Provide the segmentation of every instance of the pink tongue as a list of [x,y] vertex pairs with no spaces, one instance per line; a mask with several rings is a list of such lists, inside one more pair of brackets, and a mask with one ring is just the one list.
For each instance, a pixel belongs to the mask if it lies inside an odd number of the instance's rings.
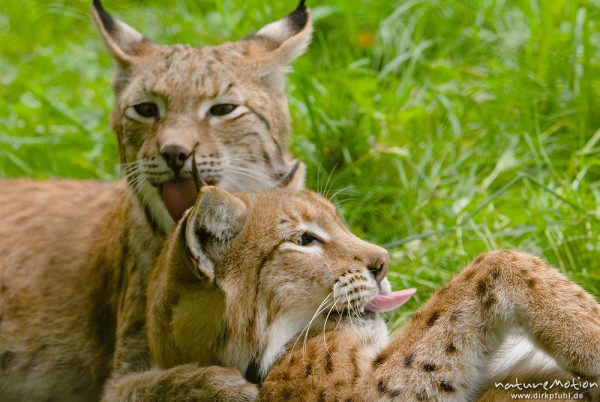
[[380,294],[376,296],[365,306],[365,310],[373,312],[386,312],[391,311],[396,309],[406,302],[416,293],[416,289],[413,288],[394,292],[387,294]]
[[162,194],[165,205],[169,213],[174,221],[178,221],[186,210],[194,205],[198,193],[193,180],[189,179],[178,179],[166,182],[162,186]]

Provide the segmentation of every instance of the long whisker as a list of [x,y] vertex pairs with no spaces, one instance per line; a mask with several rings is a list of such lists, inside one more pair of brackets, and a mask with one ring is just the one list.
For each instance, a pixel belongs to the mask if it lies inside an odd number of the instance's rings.
[[263,174],[256,172],[237,167],[230,167],[227,169],[228,173],[232,173],[236,174],[257,180],[257,179],[270,186],[275,186],[276,182],[273,178]]
[[303,329],[298,335],[290,351],[289,355],[291,358],[291,356],[296,345],[299,340],[304,332],[309,330],[311,324],[316,317],[323,311],[323,307],[327,302],[332,295],[331,291],[324,299],[321,303],[317,308],[311,319]]
[[312,323],[327,307],[326,305],[324,306],[325,302],[329,300],[329,299],[332,295],[331,291],[321,304],[305,328],[307,330],[303,331],[305,333],[303,343],[302,355],[303,361],[304,363],[304,356],[305,358],[308,336]]
[[258,171],[253,171],[249,169],[247,169],[243,167],[232,165],[230,165],[225,168],[228,172],[250,175],[255,178],[261,178],[265,180],[275,181],[274,180],[271,176]]
[[[251,159],[237,158],[228,158],[223,164],[224,168],[232,167],[236,167],[250,171],[259,171],[257,172],[261,173],[260,170],[257,170],[255,161]],[[250,164],[253,170],[250,170],[248,167],[244,166],[244,164]]]
[[351,185],[347,185],[349,186],[345,186],[337,190],[337,191],[331,196],[327,198],[332,202],[334,202],[336,197],[339,195],[344,193],[349,190],[354,186]]
[[[339,297],[335,298],[327,315],[326,316],[323,326],[322,335],[323,333],[323,339],[325,346],[327,352],[330,357],[332,357],[327,344],[326,335],[326,328],[327,322],[329,318],[339,299]],[[339,326],[339,323],[340,322],[336,323],[336,329],[338,324]]]

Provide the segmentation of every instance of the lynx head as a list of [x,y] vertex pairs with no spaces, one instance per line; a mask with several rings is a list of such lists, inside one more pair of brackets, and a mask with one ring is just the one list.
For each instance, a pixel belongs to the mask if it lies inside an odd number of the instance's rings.
[[296,10],[285,18],[267,25],[255,34],[239,41],[219,45],[196,48],[185,45],[161,45],[147,39],[131,27],[108,14],[99,0],[93,0],[92,14],[103,39],[118,64],[112,85],[117,98],[112,114],[112,126],[119,139],[121,161],[131,188],[144,208],[147,217],[154,226],[165,232],[196,201],[197,189],[190,177],[196,172],[203,182],[231,191],[274,187],[289,172],[291,165],[287,147],[290,134],[290,119],[284,85],[286,73],[292,60],[304,52],[310,41],[312,30],[310,13],[302,1]]
[[317,194],[302,188],[301,171],[286,187],[260,192],[247,192],[234,195],[213,187],[206,187],[194,207],[188,211],[166,244],[150,283],[148,323],[150,345],[155,361],[165,367],[192,361],[238,367],[251,378],[262,378],[290,342],[295,340],[304,328],[321,328],[326,325],[346,320],[356,322],[376,317],[374,313],[396,307],[410,297],[412,291],[390,292],[390,285],[386,278],[389,261],[387,250],[357,238],[340,221],[332,204]]

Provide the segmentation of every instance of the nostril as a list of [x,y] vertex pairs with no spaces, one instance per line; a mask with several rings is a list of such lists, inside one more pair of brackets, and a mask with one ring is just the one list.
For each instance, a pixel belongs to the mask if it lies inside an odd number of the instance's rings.
[[383,253],[376,256],[372,264],[368,268],[374,277],[377,282],[381,282],[386,276],[388,271],[390,260],[388,253]]
[[161,148],[161,154],[168,165],[172,169],[176,171],[180,170],[183,166],[189,157],[191,153],[187,151],[187,149],[180,145],[171,144],[165,146]]

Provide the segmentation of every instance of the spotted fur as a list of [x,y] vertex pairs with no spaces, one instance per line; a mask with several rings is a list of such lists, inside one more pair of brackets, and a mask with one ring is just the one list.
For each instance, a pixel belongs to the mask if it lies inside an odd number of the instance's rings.
[[[84,181],[0,181],[0,401],[109,401],[132,400],[155,401],[157,392],[168,400],[219,400],[222,388],[237,391],[236,401],[253,399],[257,392],[236,370],[186,365],[165,371],[151,369],[145,333],[146,283],[166,235],[174,224],[160,196],[160,185],[176,176],[188,179],[195,169],[204,181],[231,190],[267,188],[277,185],[292,166],[286,149],[290,133],[288,108],[284,91],[284,78],[290,62],[305,50],[311,35],[310,13],[303,4],[288,17],[270,24],[250,38],[217,46],[195,48],[185,45],[162,46],[151,41],[132,28],[108,14],[97,0],[91,12],[102,36],[118,65],[113,84],[116,97],[111,123],[119,139],[120,155],[126,179],[115,183]],[[184,164],[177,172],[171,168],[163,150],[170,144],[189,151]],[[209,111],[216,104],[235,104],[236,109],[222,116]],[[149,118],[142,116],[154,111],[154,106],[138,111],[134,106],[149,102],[156,106],[157,117]],[[177,382],[178,386],[165,389],[165,381]]]
[[[287,347],[304,350],[304,339],[313,329],[332,328],[355,315],[366,315],[363,304],[390,284],[375,272],[387,268],[389,257],[384,249],[359,239],[344,227],[331,204],[315,193],[302,189],[301,180],[293,180],[288,187],[260,192],[246,192],[233,195],[212,187],[205,188],[195,206],[182,220],[166,242],[148,286],[148,339],[154,361],[164,369],[191,362],[207,365],[223,365],[237,368],[251,380],[259,382]],[[384,323],[378,320],[360,320],[365,336],[356,340],[357,349],[356,372],[360,373],[366,351],[358,347],[364,340],[374,349],[382,346],[386,339]],[[315,361],[313,366],[302,367],[302,377],[311,376],[319,363]]]
[[[600,383],[600,306],[594,298],[537,257],[512,250],[504,250],[481,255],[449,283],[435,293],[404,327],[394,334],[389,345],[374,352],[357,340],[365,337],[364,328],[349,326],[318,334],[309,340],[305,350],[290,350],[274,365],[261,388],[260,401],[442,401],[455,402],[472,401],[491,402],[512,400],[511,393],[535,394],[541,390],[504,390],[495,383],[541,383],[555,380]],[[580,392],[589,401],[597,401],[600,396],[597,386]],[[310,375],[300,375],[307,365],[311,366]],[[560,387],[554,390],[561,393],[566,390]],[[574,396],[575,390],[566,388]]]

